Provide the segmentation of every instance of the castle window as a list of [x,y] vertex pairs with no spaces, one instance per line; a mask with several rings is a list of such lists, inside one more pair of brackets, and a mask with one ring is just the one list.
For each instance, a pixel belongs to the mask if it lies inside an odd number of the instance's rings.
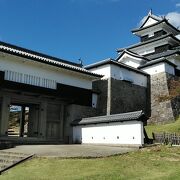
[[168,44],[164,45],[158,47],[155,47],[155,53],[158,53],[166,51],[169,49],[170,49],[170,45]]

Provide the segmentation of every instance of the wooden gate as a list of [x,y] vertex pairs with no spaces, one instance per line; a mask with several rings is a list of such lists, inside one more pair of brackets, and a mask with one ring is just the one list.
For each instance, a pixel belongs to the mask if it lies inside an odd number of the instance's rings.
[[28,128],[28,137],[38,137],[39,135],[39,116],[40,112],[39,114],[40,109],[39,105],[33,104],[35,105],[30,105],[29,108],[29,113]]
[[60,134],[61,128],[60,129],[61,123],[61,105],[53,104],[48,104],[47,111],[47,138],[54,139],[58,139],[60,138]]

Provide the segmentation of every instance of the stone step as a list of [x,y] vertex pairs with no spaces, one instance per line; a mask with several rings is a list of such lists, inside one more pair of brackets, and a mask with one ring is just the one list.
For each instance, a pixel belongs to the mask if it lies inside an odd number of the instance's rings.
[[1,154],[0,152],[0,159],[2,159],[6,158],[10,159],[23,158],[27,156],[25,155],[21,154],[23,155],[11,154]]
[[5,151],[0,150],[0,174],[5,171],[12,167],[13,167],[18,164],[24,161],[25,160],[26,160],[33,156],[34,155],[25,154],[21,153],[17,153]]
[[0,140],[0,150],[11,148],[12,148],[18,145],[46,145],[50,144],[51,145],[55,145],[64,144],[64,141],[63,140],[59,140],[49,139],[48,140],[32,138],[28,138],[24,137],[24,138],[19,137],[15,137],[11,136],[12,137],[1,137]]
[[7,150],[8,151],[4,150],[0,150],[0,154],[10,155],[14,156],[18,155],[17,156],[23,155],[26,156],[28,154],[16,152],[12,152]]
[[[5,157],[1,158],[0,156],[0,164],[3,163],[8,162],[12,162],[12,163],[17,161],[17,158],[10,159],[10,158]],[[22,158],[21,157],[21,159],[22,159]]]
[[7,168],[8,167],[9,167],[13,164],[3,164],[1,165],[0,166],[0,172]]
[[17,162],[18,161],[3,161],[5,162],[0,162],[0,167],[9,165]]

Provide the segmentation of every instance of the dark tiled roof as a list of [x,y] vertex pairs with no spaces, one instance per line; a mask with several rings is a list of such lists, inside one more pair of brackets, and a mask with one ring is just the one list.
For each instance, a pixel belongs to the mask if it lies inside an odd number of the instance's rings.
[[131,112],[118,114],[103,116],[99,116],[95,117],[85,118],[79,120],[75,120],[70,124],[74,126],[81,125],[96,124],[105,123],[116,122],[131,121],[135,120],[139,121],[143,121],[147,119],[146,116],[145,116],[143,111],[142,110],[140,111]]
[[48,58],[55,61],[60,62],[66,63],[72,65],[79,67],[81,67],[81,65],[77,63],[76,63],[66,60],[55,57],[45,54],[38,52],[28,49],[24,48],[14,45],[4,42],[0,41],[0,49],[3,50],[7,50],[12,52],[16,52],[17,53],[26,55],[30,57]]
[[180,43],[180,40],[177,38],[172,34],[165,34],[167,35],[163,35],[159,37],[152,39],[142,42],[135,44],[125,48],[121,48],[117,49],[117,52],[120,52],[126,49],[132,49],[137,47],[142,46],[146,44],[147,44],[158,41],[165,38],[170,37],[175,40],[179,43]]
[[101,65],[107,64],[107,62],[114,61],[115,61],[115,60],[111,58],[109,58],[102,60],[98,61],[95,63],[88,65],[84,66],[85,69],[91,69],[97,67]]
[[136,33],[136,32],[144,30],[154,26],[158,26],[157,25],[165,22],[167,25],[173,29],[178,33],[180,32],[179,29],[178,29],[171,24],[169,23],[167,19],[163,19],[161,20],[156,23],[151,24],[151,25],[139,28],[135,29],[132,30],[132,33]]
[[101,77],[103,76],[98,74],[94,73],[93,73],[79,66],[81,65],[76,63],[71,62],[61,59],[57,58],[47,55],[37,52],[20,47],[3,42],[0,42],[0,51],[3,52],[14,55],[21,57],[27,58],[27,59],[35,61],[42,63],[47,64],[58,67],[85,74],[96,77]]
[[85,68],[89,70],[95,68],[96,68],[100,66],[108,64],[112,64],[117,66],[122,67],[131,71],[133,71],[137,73],[138,73],[148,76],[150,75],[148,74],[147,73],[143,71],[132,67],[120,62],[115,61],[114,59],[109,58],[101,61],[99,61],[96,63],[85,66]]
[[160,58],[160,59],[149,61],[151,62],[148,62],[145,64],[138,67],[139,69],[150,66],[156,64],[163,62],[167,63],[175,67],[176,67],[176,65],[168,60],[164,58]]
[[159,58],[164,57],[170,56],[176,54],[180,54],[180,50],[176,49],[172,50],[167,50],[167,51],[155,54],[154,54],[147,56],[146,57],[152,60],[155,59]]
[[115,59],[118,60],[119,59],[126,53],[134,57],[140,58],[146,61],[150,61],[151,60],[146,57],[133,52],[127,49],[126,49]]
[[179,46],[173,47],[173,50],[180,50],[180,44]]

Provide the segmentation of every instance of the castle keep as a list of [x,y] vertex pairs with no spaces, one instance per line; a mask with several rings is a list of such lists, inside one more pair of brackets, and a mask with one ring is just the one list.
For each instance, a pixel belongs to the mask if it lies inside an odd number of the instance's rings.
[[[152,11],[150,11],[143,24],[137,29],[132,30],[132,33],[139,37],[140,37],[141,42],[123,49],[119,49],[117,50],[120,55],[117,59],[118,62],[124,63],[131,66],[143,71],[150,75],[150,91],[151,99],[150,103],[151,107],[151,115],[148,121],[150,123],[166,123],[167,121],[174,120],[179,116],[180,112],[180,101],[178,91],[173,98],[169,99],[164,97],[169,97],[170,93],[171,84],[175,81],[179,81],[180,71],[180,41],[177,35],[180,35],[180,31],[175,27],[169,23],[165,17],[159,17],[152,14]],[[177,92],[179,87],[174,87],[177,88]]]

